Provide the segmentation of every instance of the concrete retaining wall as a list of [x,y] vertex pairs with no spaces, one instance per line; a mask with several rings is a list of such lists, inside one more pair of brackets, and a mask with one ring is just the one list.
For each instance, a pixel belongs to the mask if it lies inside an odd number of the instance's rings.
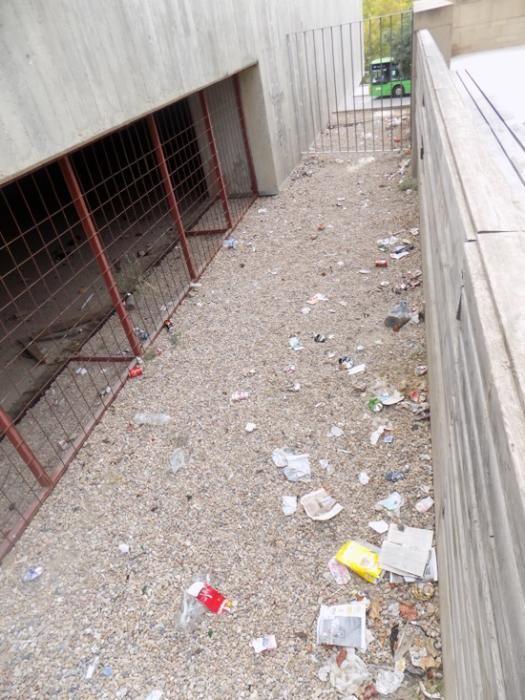
[[287,33],[361,19],[361,0],[266,0],[258,2],[251,0],[154,0],[4,0],[0,5],[1,112],[0,117],[0,183],[162,106],[256,64],[259,68],[246,71],[241,82],[256,160],[261,191],[275,191],[299,158],[299,145],[296,138],[286,38]]
[[413,5],[414,13],[414,31],[429,29],[448,63],[451,56],[482,51],[523,45],[525,41],[525,0],[415,0]]
[[445,675],[447,700],[476,700],[502,698],[512,699],[525,697],[525,457],[525,190],[498,148],[488,128],[474,108],[464,102],[442,56],[428,31],[421,31],[416,36],[417,85],[414,93],[417,133],[414,156],[419,158],[418,169],[426,293],[438,550]]

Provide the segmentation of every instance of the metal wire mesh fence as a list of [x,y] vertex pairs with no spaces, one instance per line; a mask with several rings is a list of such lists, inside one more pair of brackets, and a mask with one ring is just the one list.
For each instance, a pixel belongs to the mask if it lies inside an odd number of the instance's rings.
[[302,152],[366,152],[399,150],[409,145],[412,44],[412,12],[405,12],[295,33],[287,35],[289,60],[296,117],[296,131]]
[[257,188],[242,111],[238,80],[236,76],[169,106],[0,188],[0,359],[0,558],[8,551],[46,497],[126,379],[130,369],[222,245],[223,238],[237,224],[254,199]]

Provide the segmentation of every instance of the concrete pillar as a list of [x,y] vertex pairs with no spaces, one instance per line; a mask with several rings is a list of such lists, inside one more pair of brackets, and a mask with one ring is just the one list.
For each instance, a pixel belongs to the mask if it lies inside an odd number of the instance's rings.
[[246,122],[247,132],[254,164],[259,194],[264,195],[278,194],[279,186],[271,139],[265,102],[259,67],[256,65],[242,71],[239,75],[239,80],[241,96]]

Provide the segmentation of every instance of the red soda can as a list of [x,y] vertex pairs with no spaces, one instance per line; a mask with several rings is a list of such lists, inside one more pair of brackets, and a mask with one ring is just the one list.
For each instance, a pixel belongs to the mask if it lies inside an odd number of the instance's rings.
[[388,265],[388,261],[384,259],[379,259],[375,261],[375,267],[380,268],[386,268]]
[[128,376],[129,378],[133,378],[138,377],[143,375],[143,371],[141,366],[135,366],[128,371]]
[[198,581],[191,585],[187,592],[189,594],[193,596],[214,614],[219,614],[225,611],[225,610],[230,611],[233,603],[211,586],[201,581]]

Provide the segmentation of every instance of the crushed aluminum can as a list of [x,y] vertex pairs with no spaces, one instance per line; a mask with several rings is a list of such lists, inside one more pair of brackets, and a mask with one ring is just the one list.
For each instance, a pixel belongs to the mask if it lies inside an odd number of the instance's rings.
[[388,266],[388,261],[385,259],[377,259],[375,262],[375,267],[378,268],[387,268]]
[[129,378],[133,378],[143,376],[143,372],[142,367],[137,366],[132,368],[128,371],[128,376]]

